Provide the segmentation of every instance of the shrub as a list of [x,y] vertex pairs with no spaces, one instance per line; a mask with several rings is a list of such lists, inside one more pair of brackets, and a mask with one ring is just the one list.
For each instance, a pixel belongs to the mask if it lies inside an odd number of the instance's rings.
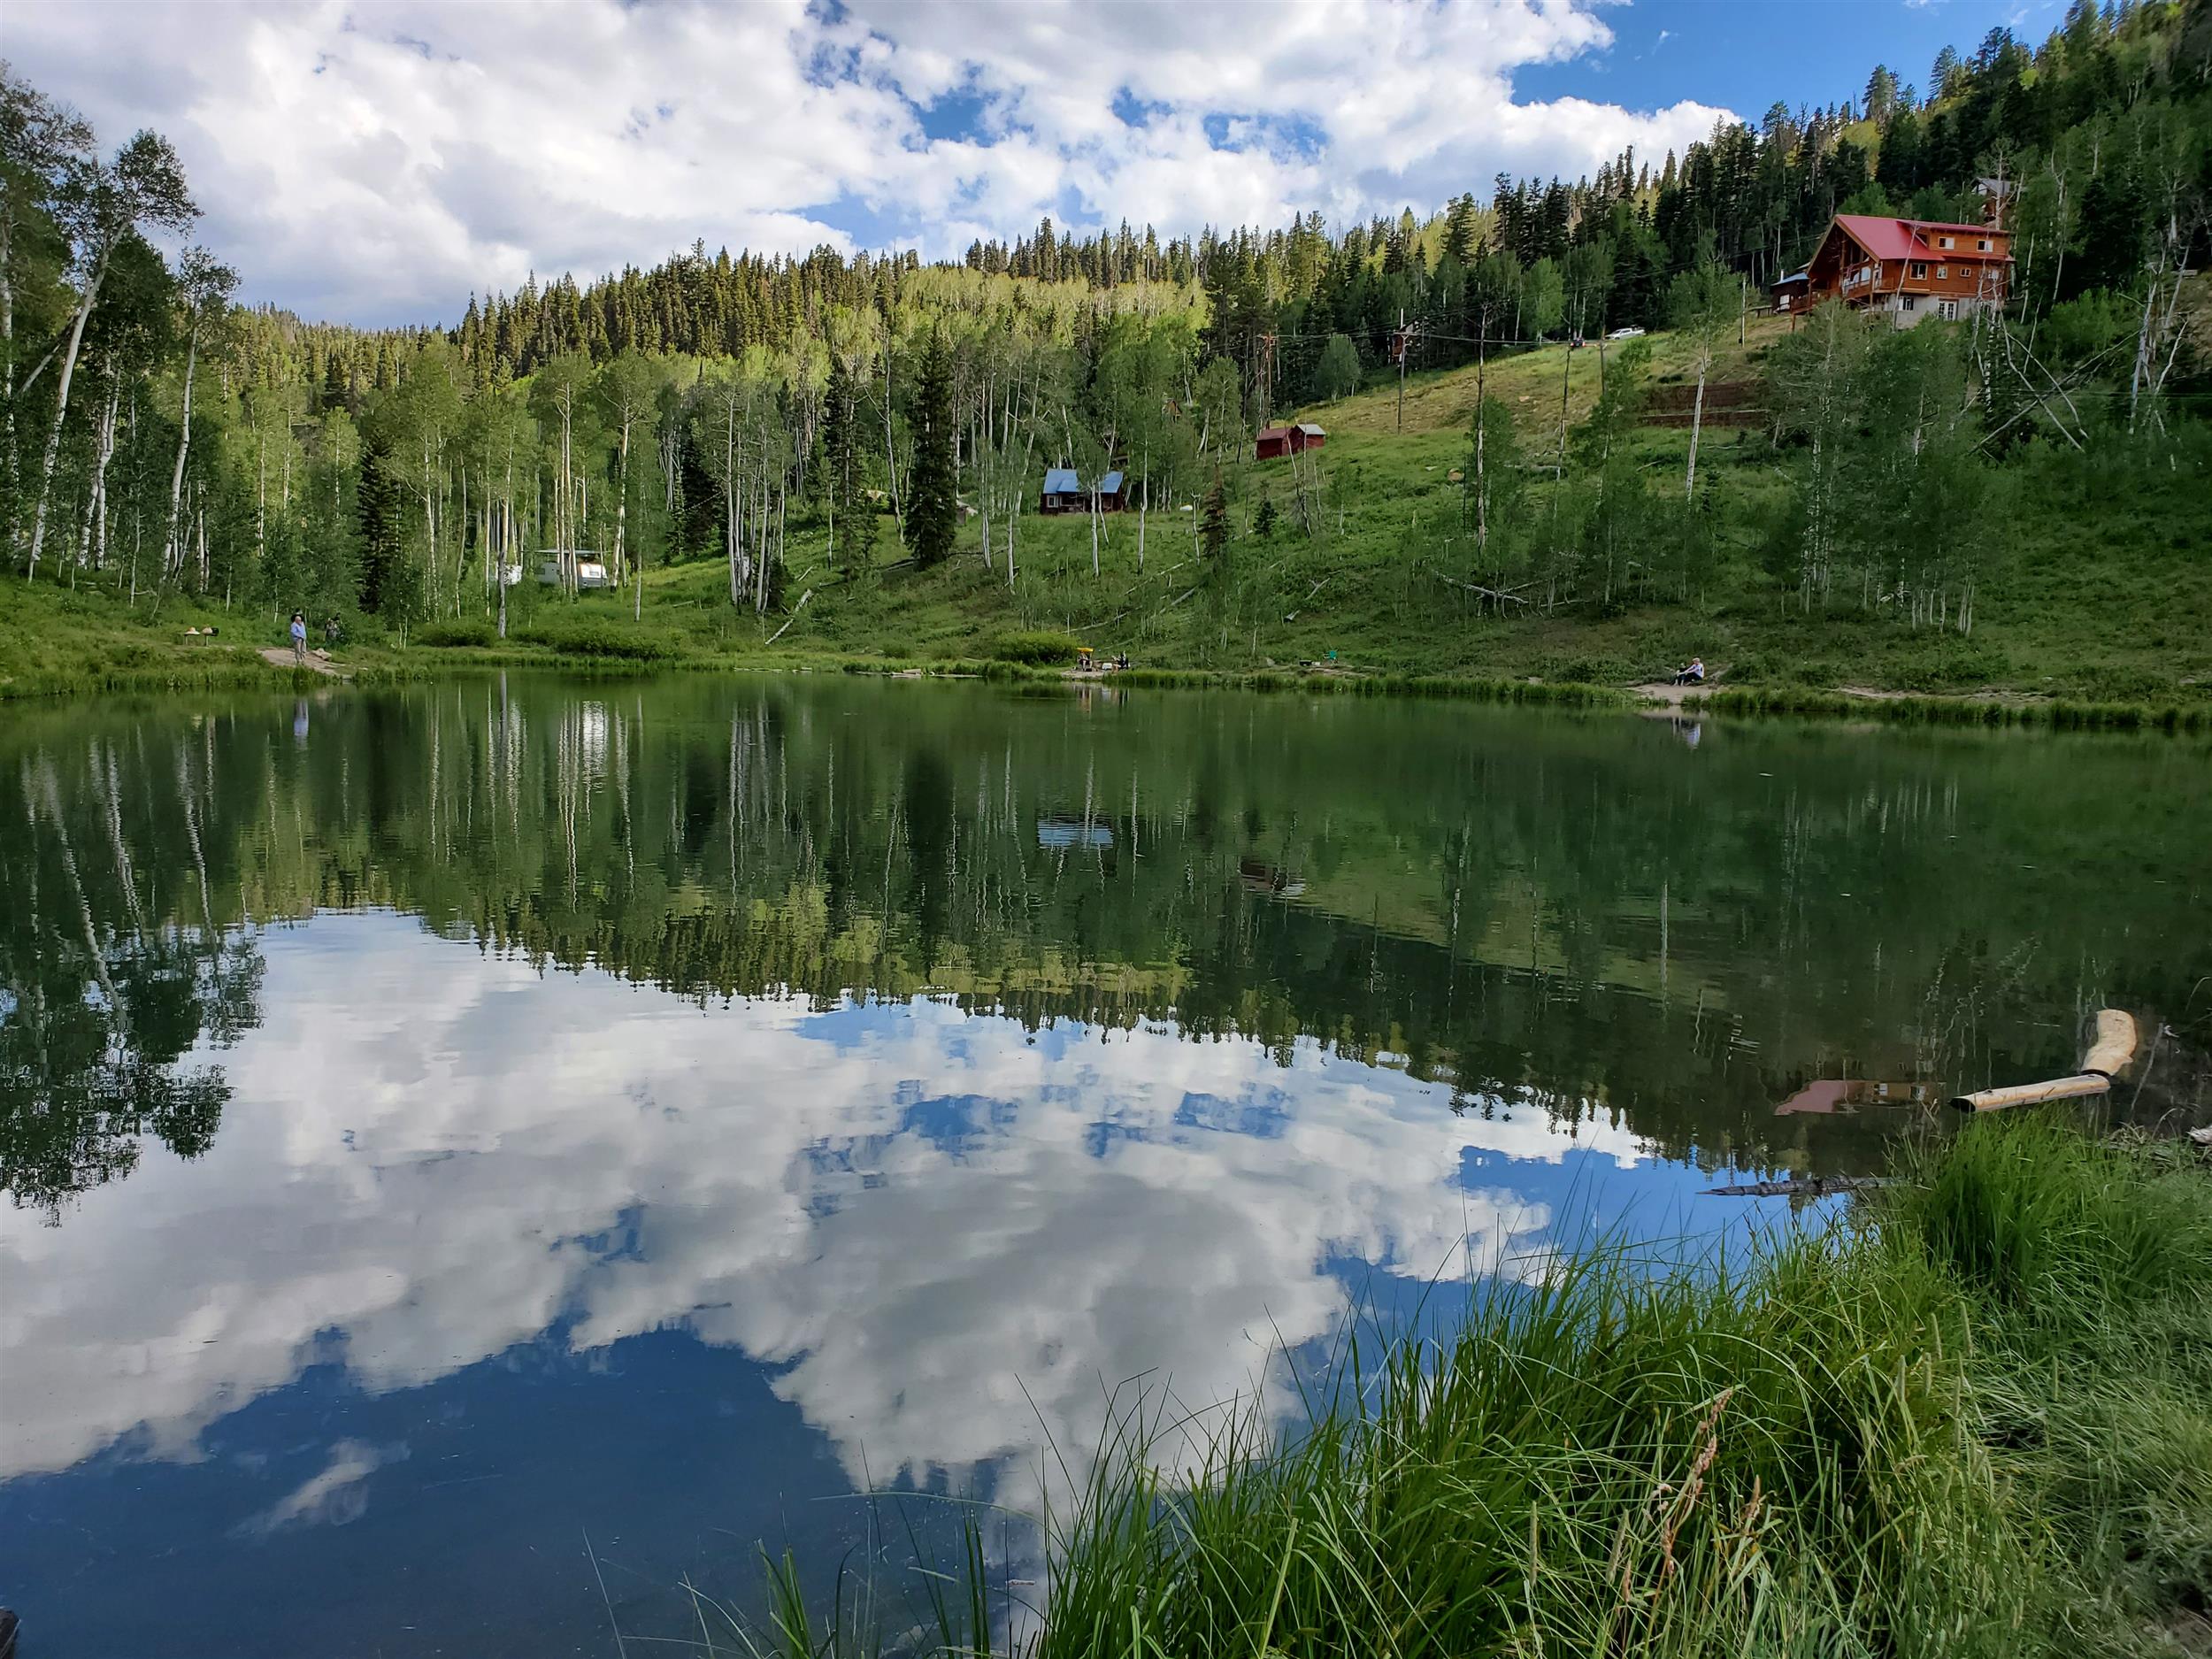
[[1626,683],[1638,678],[1633,664],[1624,659],[1609,656],[1571,655],[1548,657],[1541,664],[1543,679],[1555,682],[1597,685]]
[[562,655],[644,661],[668,660],[679,655],[672,641],[603,620],[583,620],[539,625],[522,632],[518,637],[548,648]]
[[1070,635],[1048,631],[1021,631],[1000,635],[989,647],[991,657],[996,660],[1035,666],[1066,664],[1075,660],[1080,643]]
[[487,647],[497,643],[495,625],[487,620],[465,621],[454,620],[434,623],[420,628],[414,636],[416,643],[429,647]]
[[1955,689],[2001,682],[2012,671],[2008,656],[2000,649],[1958,640],[1955,636],[1931,642],[1916,658],[1906,661],[1901,676],[1913,687]]

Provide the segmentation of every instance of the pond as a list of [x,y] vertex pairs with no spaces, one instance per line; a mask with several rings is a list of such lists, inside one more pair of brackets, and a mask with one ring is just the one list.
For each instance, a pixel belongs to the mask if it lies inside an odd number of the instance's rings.
[[304,700],[208,697],[11,712],[0,740],[0,1588],[36,1655],[598,1655],[698,1634],[687,1583],[736,1608],[757,1601],[761,1549],[792,1549],[814,1584],[872,1557],[895,1579],[962,1496],[1033,1511],[1131,1398],[1289,1414],[1355,1324],[1440,1316],[1591,1235],[1709,1241],[1787,1217],[1788,1201],[1707,1196],[1732,1178],[1871,1171],[1899,1134],[1941,1132],[1944,1094],[2067,1071],[2098,1005],[2179,1011],[2211,967],[2212,764],[2187,742],[1729,725],[1326,696],[1063,691],[820,678],[591,682],[488,678]]

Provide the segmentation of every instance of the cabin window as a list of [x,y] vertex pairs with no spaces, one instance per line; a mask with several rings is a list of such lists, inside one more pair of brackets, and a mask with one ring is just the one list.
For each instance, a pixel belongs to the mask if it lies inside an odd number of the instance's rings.
[[1936,276],[1938,280],[1947,280],[1947,265],[1939,265],[1936,268]]
[[1916,296],[1910,295],[1903,295],[1901,298],[1901,309],[1905,311],[1911,311],[1916,309]]
[[1985,252],[1992,250],[1992,242],[1986,238],[1978,240],[1978,250]]
[[1939,302],[1939,316],[1945,320],[1955,320],[1958,314],[1958,303],[1955,300],[1947,299]]
[[1938,244],[1940,248],[1947,250],[1954,247],[1954,239],[1949,236],[1942,236],[1938,239]]
[[1913,262],[1910,267],[1910,277],[1914,280],[1924,280],[1928,274],[1928,265],[1924,262]]

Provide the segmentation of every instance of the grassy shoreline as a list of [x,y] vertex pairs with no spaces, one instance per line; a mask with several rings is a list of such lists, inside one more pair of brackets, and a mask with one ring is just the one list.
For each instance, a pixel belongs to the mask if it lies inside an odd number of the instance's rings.
[[[1830,1227],[1770,1240],[1719,1271],[1653,1276],[1617,1251],[1574,1256],[1481,1303],[1457,1335],[1339,1364],[1340,1386],[1295,1435],[1244,1419],[1217,1430],[1195,1479],[1171,1483],[1154,1472],[1146,1411],[1118,1417],[1071,1515],[1046,1521],[1047,1584],[1012,1652],[1056,1655],[2205,1655],[2212,1645],[2212,1158],[2185,1143],[2100,1142],[2055,1116],[1972,1121],[1951,1141],[1904,1152],[1898,1182]],[[867,1586],[849,1585],[836,1616],[802,1609],[790,1562],[771,1566],[771,1629],[746,1638],[783,1655],[988,1652],[1009,1637],[973,1528],[966,1558],[889,1624]]]
[[[118,610],[111,597],[17,587],[0,626],[0,703],[101,694],[381,686],[493,668],[529,668],[615,675],[655,672],[846,672],[919,678],[965,677],[1046,685],[1101,684],[1121,689],[1200,688],[1432,698],[1664,712],[1625,685],[1484,672],[1419,672],[1348,664],[1321,668],[1145,665],[1097,679],[1073,680],[1064,670],[976,653],[993,649],[990,635],[951,641],[934,657],[878,655],[808,644],[782,649],[731,648],[655,619],[640,628],[625,618],[555,618],[518,626],[509,641],[492,644],[428,641],[346,643],[334,656],[334,677],[272,664],[261,657],[254,624],[219,609],[171,602],[158,623]],[[2009,695],[1853,695],[1785,687],[1720,687],[1685,700],[1680,717],[1804,718],[2085,731],[2193,733],[2212,729],[2212,704],[2174,702],[2093,702]],[[212,627],[234,635],[186,636],[183,629]]]

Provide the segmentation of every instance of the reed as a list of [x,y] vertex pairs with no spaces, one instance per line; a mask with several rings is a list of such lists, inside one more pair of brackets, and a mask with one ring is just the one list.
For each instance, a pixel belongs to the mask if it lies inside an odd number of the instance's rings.
[[1730,1259],[1663,1271],[1617,1247],[1554,1259],[1488,1294],[1446,1340],[1364,1335],[1348,1344],[1293,1432],[1237,1411],[1210,1425],[1194,1466],[1158,1396],[1117,1402],[1073,1502],[1042,1521],[1048,1580],[1029,1611],[1008,1618],[972,1520],[961,1562],[925,1564],[927,1604],[894,1619],[856,1591],[834,1617],[795,1608],[787,1566],[772,1570],[777,1614],[756,1651],[846,1655],[887,1651],[1065,1656],[1571,1655],[2087,1655],[2183,1651],[2212,1582],[2212,1173],[2190,1149],[2097,1142],[2050,1114],[1971,1122],[1950,1142],[1907,1154],[1899,1181],[1825,1226],[1783,1231]]
[[2047,726],[2057,730],[2199,732],[2212,728],[2212,710],[2203,707],[2126,703],[2085,703],[2059,700],[2008,703],[1986,699],[1919,696],[1870,698],[1801,688],[1778,687],[1723,689],[1685,700],[1686,710],[1727,714],[1835,717],[1907,724],[1965,725],[1985,726]]

